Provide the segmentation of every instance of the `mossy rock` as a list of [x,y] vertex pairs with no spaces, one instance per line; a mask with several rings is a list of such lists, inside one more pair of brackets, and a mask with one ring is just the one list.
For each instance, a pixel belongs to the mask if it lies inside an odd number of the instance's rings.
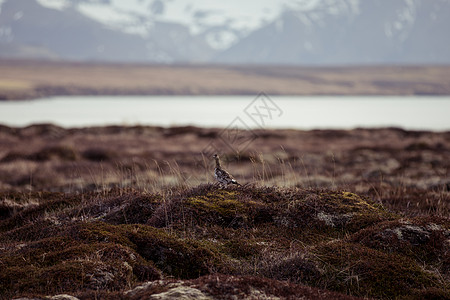
[[67,231],[70,236],[75,240],[81,241],[85,243],[96,243],[100,242],[107,243],[113,243],[131,247],[135,246],[127,237],[128,231],[123,226],[119,226],[113,225],[98,221],[95,222],[79,223],[74,225]]
[[69,236],[59,236],[25,244],[11,245],[12,249],[6,254],[0,256],[0,260],[5,267],[0,271],[1,294],[13,296],[17,296],[21,293],[44,294],[50,294],[58,292],[73,292],[88,289],[97,290],[101,289],[116,290],[121,290],[138,281],[159,279],[161,275],[158,269],[138,255],[134,250],[120,244],[101,242],[84,243],[73,239]]
[[201,195],[193,196],[186,199],[183,203],[198,217],[208,224],[219,224],[231,227],[242,227],[249,223],[249,205],[238,200],[237,198],[236,191],[217,190]]
[[320,282],[310,282],[310,284],[324,286],[330,289],[356,296],[389,299],[413,295],[419,291],[428,288],[440,288],[439,278],[432,274],[423,270],[415,261],[407,257],[395,254],[391,254],[372,249],[359,244],[346,242],[339,240],[331,242],[324,243],[318,246],[312,251],[320,268],[325,271]]
[[311,191],[307,194],[298,194],[302,197],[294,197],[286,204],[285,208],[277,218],[276,221],[282,225],[290,227],[309,227],[327,230],[327,228],[347,232],[354,232],[378,222],[395,218],[395,216],[387,211],[379,204],[353,193],[342,191]]
[[225,270],[222,256],[212,248],[198,241],[186,239],[181,239],[175,236],[169,234],[163,230],[142,225],[130,227],[128,224],[128,238],[135,246],[136,251],[145,259],[152,262],[166,274],[180,278],[195,278],[199,276]]
[[120,191],[111,191],[110,194],[87,193],[80,196],[67,194],[42,192],[36,193],[6,193],[0,194],[3,199],[7,199],[0,208],[4,208],[5,217],[0,222],[0,236],[3,231],[4,236],[16,241],[41,239],[54,235],[56,231],[60,231],[58,224],[74,223],[78,220],[101,220],[113,224],[125,224],[146,223],[156,209],[163,202],[161,195],[143,195],[132,192],[116,195]]
[[201,185],[188,191],[179,196],[175,197],[162,204],[160,208],[156,210],[154,214],[147,224],[157,227],[194,225],[203,226],[219,225],[224,227],[237,228],[248,228],[258,224],[272,222],[273,216],[276,212],[271,205],[265,203],[257,199],[253,199],[245,193],[246,188],[221,189],[214,185]]
[[239,189],[241,195],[241,199],[251,199],[262,203],[269,204],[286,203],[284,202],[289,201],[294,197],[304,197],[308,192],[307,190],[295,189],[283,188],[279,188],[275,186],[270,187],[266,186],[258,187],[260,186],[246,186]]
[[353,193],[341,191],[341,192],[313,190],[268,188],[269,187],[242,187],[226,189],[221,189],[213,185],[202,185],[185,192],[182,196],[175,197],[169,200],[158,209],[147,224],[158,227],[178,225],[182,222],[201,226],[214,224],[225,227],[240,228],[247,228],[256,226],[260,224],[269,224],[274,223],[292,228],[317,228],[324,230],[354,232],[378,222],[398,218],[386,210],[379,204]]
[[262,200],[261,198],[255,195],[255,192],[260,192],[260,188],[250,187],[243,187],[225,190],[212,186],[208,186],[203,187],[201,186],[197,189],[193,189],[185,201],[187,205],[192,208],[201,216],[205,217],[205,221],[236,228],[246,226],[252,226],[256,224],[264,223],[273,221],[272,217],[275,213],[275,211],[270,203]]
[[419,218],[403,219],[383,222],[360,231],[350,237],[350,241],[359,243],[368,247],[390,253],[395,253],[407,256],[412,258],[419,262],[433,265],[446,277],[450,278],[450,220],[436,217],[417,217]]
[[131,248],[146,260],[151,262],[160,269],[163,273],[179,278],[192,278],[218,271],[223,268],[222,257],[215,249],[195,240],[183,239],[168,233],[164,230],[145,225],[113,225],[102,222],[93,222],[77,225],[71,231],[73,237],[87,243],[99,243],[97,242],[119,244]]

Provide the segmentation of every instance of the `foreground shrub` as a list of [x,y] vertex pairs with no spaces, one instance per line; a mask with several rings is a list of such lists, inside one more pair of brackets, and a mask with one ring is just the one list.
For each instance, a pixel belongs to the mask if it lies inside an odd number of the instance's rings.
[[[346,298],[337,292],[359,297],[428,299],[448,297],[449,239],[449,219],[435,217],[402,219],[371,200],[349,192],[246,186],[221,189],[214,185],[201,185],[191,189],[171,190],[164,194],[148,194],[129,189],[116,189],[99,193],[66,194],[58,193],[1,193],[0,248],[0,296],[10,298],[25,295],[52,295],[65,292],[89,298],[132,299],[136,297],[126,291],[138,286],[135,295],[148,295],[191,291],[206,295],[225,293],[225,297],[268,297],[272,295],[295,299],[295,293],[322,299],[318,295]],[[162,279],[160,286],[142,283]],[[180,290],[172,289],[171,282],[182,285]],[[298,284],[311,286],[306,288]]]
[[339,291],[353,295],[364,297],[386,298],[396,298],[402,296],[414,295],[419,290],[439,287],[439,279],[432,274],[426,272],[412,259],[399,255],[386,253],[368,248],[358,244],[336,241],[337,242],[324,243],[313,250],[321,267],[324,271],[325,280],[322,284],[333,290]]

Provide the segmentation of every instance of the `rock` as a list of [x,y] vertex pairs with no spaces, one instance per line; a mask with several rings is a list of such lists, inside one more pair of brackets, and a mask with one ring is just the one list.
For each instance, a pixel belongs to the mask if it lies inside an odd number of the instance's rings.
[[80,299],[73,296],[66,294],[59,294],[61,295],[56,295],[49,298],[49,299],[54,300],[78,300]]
[[168,291],[162,293],[156,294],[150,296],[150,299],[169,300],[175,300],[179,299],[183,300],[189,300],[193,299],[198,300],[213,300],[214,298],[208,296],[203,293],[199,290],[195,288],[183,286],[179,286],[168,290]]

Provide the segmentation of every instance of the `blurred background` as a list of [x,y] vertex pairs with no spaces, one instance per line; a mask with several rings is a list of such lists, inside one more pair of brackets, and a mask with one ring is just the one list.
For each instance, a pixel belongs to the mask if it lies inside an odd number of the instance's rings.
[[[32,103],[1,103],[0,120],[6,125],[22,126],[38,123],[53,123],[64,127],[103,125],[191,125],[211,127],[225,127],[263,92],[282,105],[283,117],[266,124],[267,128],[342,128],[395,126],[410,129],[425,129],[442,130],[450,129],[448,96],[450,92],[450,0],[296,0],[232,1],[222,2],[183,0],[0,0],[0,100],[41,99]],[[407,96],[400,103],[391,96]],[[250,129],[254,125],[244,122]]]
[[150,0],[2,0],[0,18],[0,54],[2,58],[13,58],[107,62],[247,64],[326,65],[397,64],[450,64],[450,17],[450,2],[446,0],[291,0],[238,1]]

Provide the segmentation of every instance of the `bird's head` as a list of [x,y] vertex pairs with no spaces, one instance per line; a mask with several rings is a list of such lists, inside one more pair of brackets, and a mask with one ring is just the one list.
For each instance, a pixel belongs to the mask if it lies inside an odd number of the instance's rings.
[[215,160],[216,164],[216,168],[220,168],[221,167],[220,162],[220,160],[218,154],[214,154],[213,157]]

